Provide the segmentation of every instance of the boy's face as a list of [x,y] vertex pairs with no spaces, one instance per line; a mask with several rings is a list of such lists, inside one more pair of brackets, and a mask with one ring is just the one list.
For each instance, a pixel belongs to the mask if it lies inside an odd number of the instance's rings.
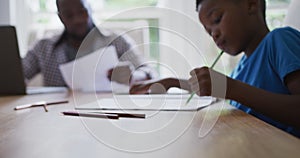
[[228,53],[232,55],[236,55],[241,52],[246,50],[250,42],[251,36],[254,33],[252,27],[253,25],[250,19],[250,15],[248,10],[249,6],[246,0],[241,0],[238,2],[234,0],[204,0],[199,7],[199,18],[201,22],[206,30],[214,40],[218,47]]

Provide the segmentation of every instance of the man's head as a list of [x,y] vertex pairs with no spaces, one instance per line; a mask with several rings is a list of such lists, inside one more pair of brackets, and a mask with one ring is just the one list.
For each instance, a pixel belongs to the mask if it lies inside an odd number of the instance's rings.
[[58,15],[60,19],[64,25],[67,32],[71,37],[80,40],[84,39],[84,38],[92,28],[93,27],[93,23],[91,17],[91,11],[89,6],[86,0],[56,0],[57,9],[58,11]]
[[232,55],[236,55],[244,51],[246,52],[244,53],[253,52],[257,45],[265,34],[268,29],[267,28],[264,16],[265,8],[265,0],[197,0],[196,2],[197,6],[197,10],[199,14],[199,19],[206,30],[212,37],[219,48]]

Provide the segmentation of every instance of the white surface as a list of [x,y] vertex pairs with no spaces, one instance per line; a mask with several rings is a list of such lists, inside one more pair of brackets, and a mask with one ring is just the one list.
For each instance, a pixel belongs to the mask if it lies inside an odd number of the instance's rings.
[[88,92],[97,91],[111,91],[111,83],[107,77],[107,73],[109,69],[113,68],[119,61],[116,52],[115,47],[111,46],[106,48],[100,49],[96,51],[85,56],[68,63],[59,66],[66,83],[70,87],[74,90],[80,90]]
[[36,94],[51,93],[63,93],[68,91],[69,90],[65,87],[27,87],[26,92],[28,94]]
[[195,95],[186,106],[186,102],[190,95],[170,95],[115,95],[114,94],[113,98],[109,98],[99,99],[98,101],[90,103],[85,105],[81,105],[76,108],[78,110],[82,109],[87,110],[138,110],[161,111],[196,111],[211,104],[217,100],[212,97],[199,97]]

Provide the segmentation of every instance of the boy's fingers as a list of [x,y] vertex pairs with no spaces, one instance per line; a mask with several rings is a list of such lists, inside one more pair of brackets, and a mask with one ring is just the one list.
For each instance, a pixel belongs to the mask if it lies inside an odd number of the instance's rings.
[[210,69],[208,67],[204,66],[205,67],[197,68],[196,68],[191,71],[190,70],[190,75],[192,76],[196,76],[194,75],[201,73],[202,72],[206,72]]

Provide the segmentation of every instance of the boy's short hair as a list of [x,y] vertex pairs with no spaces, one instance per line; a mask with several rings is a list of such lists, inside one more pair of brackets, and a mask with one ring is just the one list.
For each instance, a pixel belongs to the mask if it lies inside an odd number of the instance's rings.
[[[264,18],[265,20],[266,18],[266,4],[265,0],[260,0],[261,2],[261,11]],[[199,5],[205,0],[196,0],[196,11],[200,11],[198,9]]]

